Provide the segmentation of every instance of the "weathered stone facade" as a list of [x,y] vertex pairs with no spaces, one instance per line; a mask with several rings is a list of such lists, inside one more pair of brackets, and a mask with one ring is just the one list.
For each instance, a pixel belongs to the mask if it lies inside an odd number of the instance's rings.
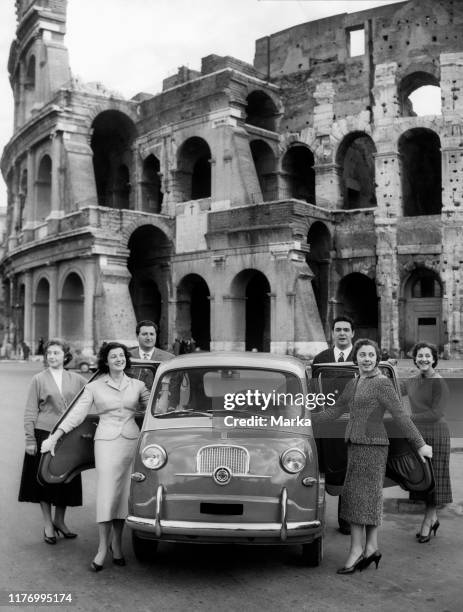
[[[448,356],[462,355],[461,274],[463,218],[463,5],[451,0],[415,0],[303,24],[257,40],[254,66],[231,57],[207,56],[198,72],[182,67],[178,74],[165,80],[161,94],[141,94],[128,101],[101,86],[81,83],[71,77],[65,44],[66,0],[17,0],[18,30],[10,52],[9,69],[15,101],[15,133],[3,152],[2,171],[8,186],[7,238],[1,268],[6,296],[9,340],[35,346],[39,337],[61,334],[80,347],[94,348],[110,337],[133,342],[136,319],[151,318],[161,323],[160,345],[168,349],[176,337],[193,338],[202,349],[256,349],[309,356],[322,348],[333,317],[343,312],[353,315],[360,334],[376,338],[392,353],[406,352],[417,339],[434,340]],[[415,116],[409,96],[425,85],[441,87],[442,111],[433,115]],[[353,52],[352,34],[365,43],[363,49]]]

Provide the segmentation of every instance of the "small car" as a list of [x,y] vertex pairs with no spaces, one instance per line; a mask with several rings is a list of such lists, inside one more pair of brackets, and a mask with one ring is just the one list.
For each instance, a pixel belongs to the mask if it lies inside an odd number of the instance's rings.
[[[153,556],[159,541],[181,542],[259,544],[301,544],[304,563],[315,567],[322,561],[325,506],[324,478],[319,469],[316,446],[310,423],[310,411],[302,404],[296,405],[292,398],[305,396],[309,390],[305,365],[293,357],[251,352],[203,352],[179,356],[160,365],[154,382],[150,408],[146,413],[134,461],[127,524],[131,528],[134,553],[142,561]],[[288,399],[284,404],[276,401],[277,394]]]
[[88,351],[82,351],[79,349],[71,350],[72,355],[73,355],[72,359],[66,366],[67,369],[79,370],[82,373],[94,372],[97,368],[97,359],[96,355]]

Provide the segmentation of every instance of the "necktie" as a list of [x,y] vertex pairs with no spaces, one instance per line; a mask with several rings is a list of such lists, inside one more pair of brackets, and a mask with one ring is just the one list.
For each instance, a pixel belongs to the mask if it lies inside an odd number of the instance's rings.
[[339,353],[338,364],[339,362],[343,362],[345,361],[344,358],[344,353],[342,352]]
[[146,360],[148,360],[150,356],[149,353],[143,353],[143,358]]

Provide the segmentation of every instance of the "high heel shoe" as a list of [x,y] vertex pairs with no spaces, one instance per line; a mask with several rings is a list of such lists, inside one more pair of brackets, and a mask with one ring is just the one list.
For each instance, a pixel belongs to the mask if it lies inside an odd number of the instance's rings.
[[44,528],[44,541],[48,544],[52,545],[56,545],[57,541],[56,537],[55,535],[51,536],[47,536]]
[[364,559],[364,557],[363,552],[359,557],[354,563],[354,564],[348,567],[344,566],[344,567],[338,569],[336,573],[339,574],[349,574],[353,573],[358,569],[360,569],[360,566]]
[[61,534],[64,538],[68,539],[72,539],[76,538],[78,534],[68,531],[66,532],[54,524],[54,527],[55,531],[58,535]]
[[375,552],[368,556],[369,557],[364,557],[363,561],[361,563],[359,568],[360,570],[361,571],[367,568],[371,563],[375,563],[376,569],[378,569],[378,566],[380,561],[382,557],[382,555],[379,551],[375,551]]
[[438,527],[439,529],[440,523],[437,519],[430,527],[429,531],[427,535],[417,534],[419,543],[425,543],[430,541],[431,537],[431,533],[433,532],[435,537]]
[[119,558],[114,557],[114,552],[113,554],[112,546],[110,546],[109,549],[111,553],[113,556],[113,564],[117,566],[126,566],[126,561],[124,557],[123,556]]
[[94,561],[92,561],[90,567],[92,571],[97,572],[102,571],[103,569],[103,565],[98,564]]

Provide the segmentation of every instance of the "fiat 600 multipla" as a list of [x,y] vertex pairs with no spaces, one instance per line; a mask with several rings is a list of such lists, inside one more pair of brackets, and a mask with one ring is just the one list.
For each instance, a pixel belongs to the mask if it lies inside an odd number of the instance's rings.
[[301,544],[303,559],[309,565],[316,566],[321,562],[325,501],[324,478],[319,472],[316,447],[311,428],[308,380],[304,364],[295,358],[259,353],[196,353],[179,357],[160,365],[154,383],[150,406],[146,413],[133,468],[127,523],[132,529],[133,547],[137,558],[145,560],[154,554],[159,541],[240,543],[245,544]]

